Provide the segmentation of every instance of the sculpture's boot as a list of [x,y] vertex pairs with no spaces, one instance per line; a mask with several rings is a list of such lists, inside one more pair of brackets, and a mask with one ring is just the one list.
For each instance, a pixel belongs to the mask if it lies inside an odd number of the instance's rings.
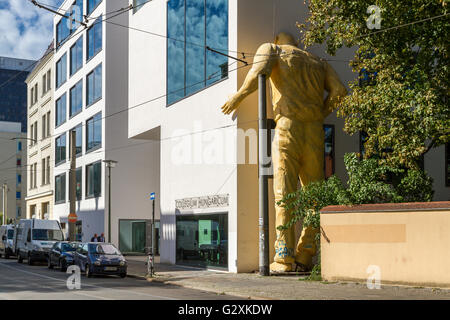
[[317,244],[315,237],[319,230],[319,228],[307,227],[303,229],[303,230],[297,246],[295,258],[295,262],[299,264],[303,271],[307,271],[311,270],[312,266],[312,258],[316,255],[317,251]]

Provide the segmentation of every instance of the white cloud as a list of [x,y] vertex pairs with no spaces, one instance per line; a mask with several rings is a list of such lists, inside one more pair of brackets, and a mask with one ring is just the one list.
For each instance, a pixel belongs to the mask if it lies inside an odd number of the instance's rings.
[[[28,0],[0,0],[0,56],[6,56],[18,58],[38,60],[42,56],[53,38],[53,20],[54,14],[43,9],[36,7]],[[61,0],[46,0],[45,3],[54,6],[60,5]]]

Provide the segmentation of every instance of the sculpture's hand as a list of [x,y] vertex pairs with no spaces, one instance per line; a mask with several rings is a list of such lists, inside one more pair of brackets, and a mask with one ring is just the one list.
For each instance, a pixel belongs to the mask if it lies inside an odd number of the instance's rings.
[[236,98],[232,97],[234,98],[229,99],[221,108],[223,113],[225,114],[229,114],[234,111],[238,107],[239,103]]

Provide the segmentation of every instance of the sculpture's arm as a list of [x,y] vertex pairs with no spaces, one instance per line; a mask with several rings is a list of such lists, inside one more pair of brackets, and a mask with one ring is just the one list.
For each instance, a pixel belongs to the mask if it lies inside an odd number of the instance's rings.
[[328,95],[324,103],[324,117],[327,117],[331,113],[332,113],[338,103],[339,99],[347,95],[347,90],[340,80],[335,70],[325,61],[326,65],[325,88],[328,92]]
[[222,112],[225,114],[230,114],[234,110],[238,108],[240,104],[246,97],[258,89],[258,77],[260,74],[264,74],[268,77],[271,75],[272,69],[274,65],[277,61],[277,46],[271,43],[267,43],[260,46],[255,55],[252,68],[247,75],[245,80],[242,86],[237,93],[232,96],[222,107]]

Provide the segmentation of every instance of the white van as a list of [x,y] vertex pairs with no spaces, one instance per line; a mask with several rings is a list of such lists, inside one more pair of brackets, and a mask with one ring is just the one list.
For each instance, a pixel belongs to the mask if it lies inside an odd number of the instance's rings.
[[21,219],[16,228],[14,236],[14,250],[17,256],[17,262],[22,263],[23,259],[27,259],[28,264],[32,265],[34,261],[47,261],[48,253],[55,243],[59,241],[64,241],[63,231],[62,230],[60,224],[57,220]]
[[0,226],[0,257],[3,257],[2,256],[6,259],[10,258],[8,257],[14,255],[13,244],[14,229],[15,229],[14,225],[10,224],[11,225],[4,225]]

